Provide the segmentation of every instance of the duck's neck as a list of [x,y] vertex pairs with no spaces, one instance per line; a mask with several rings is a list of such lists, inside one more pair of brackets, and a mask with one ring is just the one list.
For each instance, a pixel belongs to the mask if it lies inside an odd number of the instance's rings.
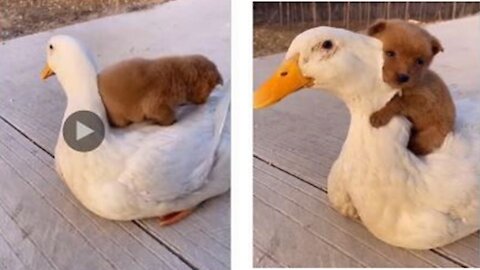
[[87,68],[76,70],[74,76],[59,77],[59,81],[64,89],[67,96],[67,105],[64,116],[64,120],[73,113],[80,111],[89,111],[94,113],[100,117],[104,123],[105,127],[108,128],[108,124],[106,111],[98,90],[97,77],[97,72],[93,65]]
[[[349,91],[343,91],[349,95],[340,97],[345,103],[349,110],[352,117],[362,116],[368,116],[384,107],[393,97],[393,96],[399,92],[399,89],[393,89],[382,81],[381,79],[374,79],[373,81],[365,85],[370,85],[366,91],[359,91],[358,86],[350,86],[354,88]],[[371,89],[375,89],[375,91],[371,91]]]
[[371,114],[384,107],[386,104],[398,91],[392,89],[381,82],[376,88],[376,94],[369,97],[348,100],[345,100],[350,111],[351,119],[349,128],[346,140],[342,149],[342,155],[347,156],[346,160],[352,160],[349,158],[357,158],[359,153],[363,154],[364,163],[358,163],[363,166],[369,162],[375,164],[379,164],[383,162],[393,162],[401,155],[407,155],[406,146],[409,138],[410,128],[407,121],[396,119],[391,119],[389,123],[383,127],[379,128],[372,127],[370,120]]

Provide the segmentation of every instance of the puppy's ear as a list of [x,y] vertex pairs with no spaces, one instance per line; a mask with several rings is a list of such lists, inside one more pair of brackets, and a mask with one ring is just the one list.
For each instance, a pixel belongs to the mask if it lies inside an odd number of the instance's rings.
[[374,36],[379,33],[383,31],[386,27],[386,23],[388,23],[384,20],[379,20],[377,21],[367,29],[367,34],[370,36]]
[[432,36],[431,41],[432,47],[432,51],[433,55],[435,55],[439,52],[443,52],[444,50],[439,40],[436,38]]

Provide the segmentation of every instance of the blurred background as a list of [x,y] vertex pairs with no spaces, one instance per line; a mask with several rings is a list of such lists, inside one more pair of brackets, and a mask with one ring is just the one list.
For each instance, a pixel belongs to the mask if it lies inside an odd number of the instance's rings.
[[362,30],[379,18],[393,19],[398,18],[409,20],[415,20],[425,23],[455,19],[474,14],[480,11],[480,2],[355,2],[254,2],[253,8],[254,20],[254,56],[257,57],[282,52],[287,49],[292,39],[299,33],[309,28],[322,25],[345,28],[355,31]]
[[169,0],[0,0],[0,40],[2,41],[25,35],[56,28],[62,26],[89,20],[110,15],[134,11],[148,8],[159,3],[167,2]]

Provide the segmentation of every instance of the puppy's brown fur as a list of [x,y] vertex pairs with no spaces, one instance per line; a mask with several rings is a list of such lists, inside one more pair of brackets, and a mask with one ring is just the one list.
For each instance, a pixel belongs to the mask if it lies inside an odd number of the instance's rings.
[[384,57],[383,80],[391,86],[402,89],[402,94],[396,96],[381,109],[373,114],[370,119],[372,126],[379,127],[387,124],[394,115],[405,115],[412,123],[412,130],[408,148],[417,155],[426,155],[442,145],[444,139],[449,132],[453,130],[455,118],[455,107],[447,87],[440,77],[428,68],[434,56],[443,49],[439,41],[425,30],[414,24],[399,20],[380,20],[369,27],[367,33],[383,42]]
[[98,85],[111,125],[119,127],[123,127],[135,122],[146,120],[152,120],[161,125],[171,125],[176,121],[175,114],[176,107],[185,103],[202,104],[206,102],[211,92],[217,84],[222,84],[223,80],[214,63],[200,55],[177,57],[166,57],[155,59],[148,59],[136,58],[124,61],[106,68],[98,76]]

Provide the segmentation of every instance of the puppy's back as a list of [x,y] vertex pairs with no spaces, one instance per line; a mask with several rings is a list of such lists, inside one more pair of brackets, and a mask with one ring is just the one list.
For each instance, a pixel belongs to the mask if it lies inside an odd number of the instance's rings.
[[454,103],[448,88],[447,86],[438,74],[431,70],[427,70],[421,81],[412,91],[422,91],[428,94],[430,98],[436,105],[431,107],[432,112],[431,117],[426,118],[418,117],[419,119],[423,119],[427,122],[423,125],[432,125],[431,121],[435,121],[439,128],[445,135],[449,132],[453,130],[456,115]]
[[187,56],[172,56],[153,59],[134,58],[117,63],[102,70],[98,77],[99,90],[111,121],[115,126],[122,126],[130,122],[139,122],[151,115],[156,115],[155,109],[167,106],[171,112],[176,106],[188,102],[199,104],[205,103],[214,87],[223,82],[215,64],[207,58],[201,55],[189,55]]

